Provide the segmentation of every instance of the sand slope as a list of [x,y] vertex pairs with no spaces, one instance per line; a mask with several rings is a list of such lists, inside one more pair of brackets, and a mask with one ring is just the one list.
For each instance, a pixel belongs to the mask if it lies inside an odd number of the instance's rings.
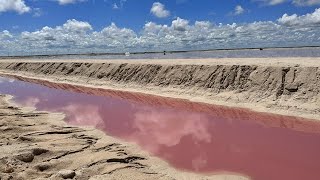
[[63,82],[115,89],[137,92],[141,92],[165,96],[175,97],[209,103],[250,108],[259,111],[265,111],[288,115],[293,115],[310,118],[320,119],[320,58],[266,59],[261,58],[259,59],[213,59],[191,60],[97,60],[93,61],[87,60],[80,60],[73,62],[66,60],[35,61],[29,60],[13,60],[13,62],[3,61],[0,64],[0,70],[4,73],[40,78],[58,82]]

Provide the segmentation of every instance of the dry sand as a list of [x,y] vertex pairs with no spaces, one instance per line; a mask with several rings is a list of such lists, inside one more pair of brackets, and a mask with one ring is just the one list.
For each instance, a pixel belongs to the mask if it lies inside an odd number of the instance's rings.
[[171,65],[247,65],[270,66],[282,66],[287,67],[285,66],[292,67],[296,66],[315,67],[320,67],[320,57],[291,57],[285,58],[279,57],[281,58],[220,58],[212,59],[214,58],[190,59],[31,59],[0,59],[0,63],[27,62],[67,62],[90,63],[116,63],[121,64],[125,63],[138,64],[148,64]]
[[167,97],[186,99],[197,102],[247,108],[257,111],[296,116],[320,120],[320,58],[235,58],[230,59],[180,59],[172,60],[168,59],[152,60],[49,60],[42,59],[32,60],[0,60],[0,73],[7,74],[12,74],[24,77],[29,77],[46,80],[54,82],[60,82],[92,87],[99,87],[109,89],[144,93],[157,95]]

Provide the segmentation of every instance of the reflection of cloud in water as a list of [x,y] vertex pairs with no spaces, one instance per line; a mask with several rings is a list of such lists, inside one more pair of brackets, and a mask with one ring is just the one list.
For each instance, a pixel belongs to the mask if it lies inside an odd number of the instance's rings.
[[16,80],[12,79],[9,79],[1,77],[0,78],[0,83],[4,83],[8,82],[12,83]]
[[67,118],[69,123],[77,125],[86,125],[95,126],[95,127],[99,125],[99,128],[102,128],[104,126],[102,117],[101,116],[99,112],[99,106],[95,105],[74,104],[73,104],[71,104],[61,108],[59,109],[61,110],[67,114],[68,118]]
[[24,105],[22,106],[32,107],[36,107],[37,105],[40,101],[40,99],[36,97],[27,97],[27,98],[20,101],[19,100],[19,104]]
[[192,167],[197,171],[198,171],[203,168],[206,167],[207,163],[207,159],[208,159],[206,156],[206,154],[199,154],[199,156],[195,158],[192,159]]
[[209,123],[207,117],[203,115],[195,113],[182,112],[178,112],[170,110],[157,110],[146,108],[135,113],[134,126],[137,130],[132,137],[139,141],[139,143],[146,147],[151,151],[155,153],[158,151],[160,146],[162,145],[170,147],[179,144],[182,138],[186,136],[191,136],[194,142],[204,142],[208,143],[211,142],[211,136],[208,129]]
[[7,80],[4,78],[0,77],[0,83],[5,83]]

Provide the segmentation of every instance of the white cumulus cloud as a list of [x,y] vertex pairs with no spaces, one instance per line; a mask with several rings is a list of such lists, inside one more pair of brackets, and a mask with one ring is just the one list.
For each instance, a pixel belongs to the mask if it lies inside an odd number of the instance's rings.
[[234,14],[237,15],[243,14],[245,11],[245,10],[241,5],[237,5],[234,10]]
[[295,5],[302,6],[308,6],[319,5],[320,4],[320,0],[293,0],[293,2]]
[[119,9],[119,7],[115,2],[112,6],[113,9]]
[[70,20],[69,20],[63,25],[63,29],[64,28],[67,30],[75,32],[83,32],[87,31],[92,30],[92,26],[87,22],[78,21],[74,19]]
[[83,2],[87,0],[55,0],[58,1],[59,4],[61,5],[72,4],[78,2]]
[[159,18],[165,18],[169,16],[170,16],[170,11],[165,9],[165,7],[162,3],[158,2],[155,2],[155,4],[154,2],[150,11],[153,15]]
[[262,2],[263,4],[272,6],[284,3],[284,2],[288,2],[290,0],[251,0],[253,1]]
[[174,30],[181,31],[185,31],[187,29],[189,22],[189,21],[178,17],[177,19],[172,21],[172,26]]
[[312,13],[311,13],[304,15],[299,16],[296,14],[291,15],[285,14],[280,18],[278,20],[279,23],[289,26],[320,26],[320,8],[318,8]]
[[14,11],[20,14],[22,14],[30,11],[32,9],[26,5],[24,0],[0,0],[0,13],[3,12],[10,11]]
[[48,26],[44,27],[40,30],[32,32],[22,32],[19,38],[19,43],[29,46],[29,48],[33,49],[46,47],[47,48],[57,49],[61,48],[62,49],[68,47],[72,47],[82,49],[88,43],[89,39],[89,31],[93,29],[90,24],[87,22],[78,21],[73,19],[68,21],[64,24],[53,28]]
[[[114,10],[118,9],[122,9],[127,1],[128,0],[119,0],[119,2],[118,3],[114,2],[112,5],[112,9],[116,9]],[[107,2],[109,1],[105,0],[103,1]]]
[[319,29],[320,25],[320,9],[316,9],[313,13],[302,15],[291,15],[285,14],[276,21],[261,21],[248,23],[216,24],[214,22],[198,20],[194,22],[178,17],[168,24],[160,24],[153,22],[146,22],[143,29],[136,32],[130,28],[120,27],[113,23],[98,31],[93,29],[89,22],[81,21],[70,19],[60,26],[52,27],[44,27],[40,30],[17,33],[12,34],[8,31],[0,31],[0,54],[7,55],[8,53],[13,54],[20,54],[63,53],[109,52],[144,51],[171,50],[206,49],[213,48],[261,47],[262,46],[287,46],[310,45],[319,45],[320,39],[320,33]]
[[289,2],[297,6],[311,6],[318,5],[320,4],[320,0],[252,0],[255,1],[259,1],[264,3],[265,4],[272,6],[280,4],[287,2]]
[[269,0],[269,4],[271,5],[275,5],[283,3],[287,1],[288,0]]
[[13,37],[13,35],[7,30],[3,30],[5,31],[0,32],[0,39],[8,39]]

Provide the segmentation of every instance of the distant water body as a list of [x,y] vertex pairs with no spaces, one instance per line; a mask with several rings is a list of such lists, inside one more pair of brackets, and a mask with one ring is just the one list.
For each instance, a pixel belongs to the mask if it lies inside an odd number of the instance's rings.
[[[204,51],[191,52],[171,53],[166,53],[164,56],[164,53],[156,53],[134,54],[129,55],[131,56],[119,55],[98,55],[94,56],[88,55],[73,56],[69,56],[68,58],[77,59],[184,59],[207,58],[254,58],[277,57],[320,57],[320,48],[303,48],[299,49],[276,49],[254,50],[226,50]],[[66,58],[66,56],[63,56],[59,58]]]
[[79,55],[62,55],[54,56],[56,55],[44,56],[27,56],[28,58],[51,59],[186,59],[209,58],[257,58],[280,57],[320,57],[320,47],[313,47],[311,48],[288,48],[266,49],[261,50],[257,49],[233,50],[223,50],[201,51],[179,52],[169,53],[171,52],[162,53],[164,52],[158,53],[151,53],[131,54],[127,57],[125,54],[117,55],[101,55],[97,54]]

